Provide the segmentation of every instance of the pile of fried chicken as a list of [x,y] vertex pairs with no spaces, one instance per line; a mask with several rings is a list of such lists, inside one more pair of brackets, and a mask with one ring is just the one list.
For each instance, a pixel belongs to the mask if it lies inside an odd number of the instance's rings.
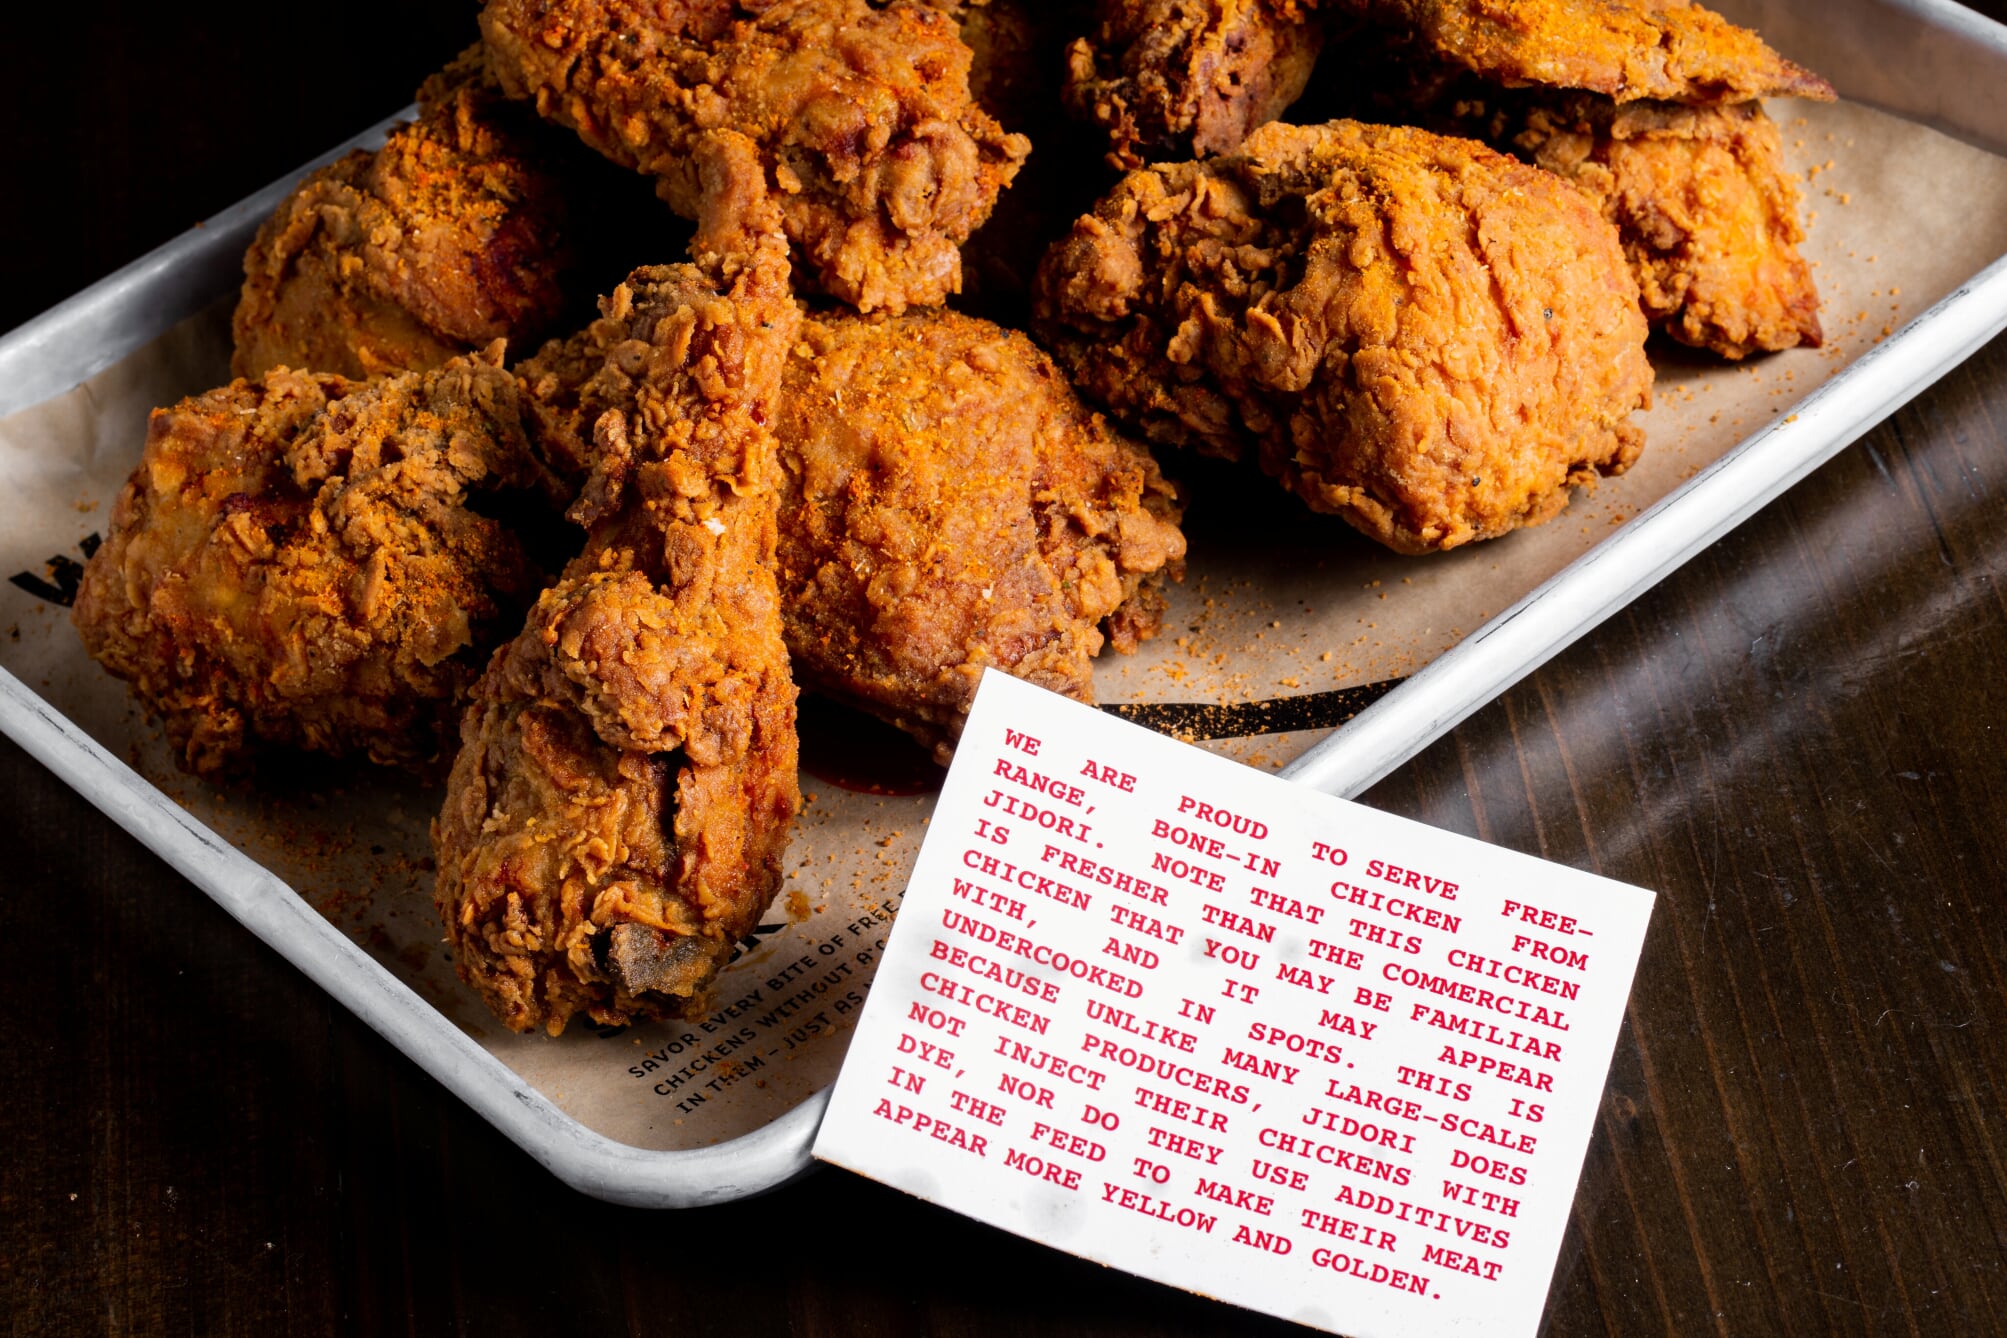
[[[210,779],[238,776],[274,747],[360,757],[445,777],[435,902],[460,975],[512,1030],[687,1016],[777,892],[797,792],[796,684],[893,722],[947,758],[986,667],[1089,701],[1093,657],[1153,635],[1185,555],[1181,496],[1142,441],[1252,458],[1302,501],[1402,553],[1438,552],[1553,518],[1576,486],[1624,470],[1642,450],[1650,328],[1729,359],[1819,342],[1818,303],[1767,97],[1834,95],[1751,33],[1686,0],[543,0],[485,0],[478,43],[420,89],[417,119],[308,177],[263,227],[246,257],[231,384],[159,410],[75,605],[84,644],[161,719],[184,767]],[[620,171],[645,175],[661,202],[613,208]]]

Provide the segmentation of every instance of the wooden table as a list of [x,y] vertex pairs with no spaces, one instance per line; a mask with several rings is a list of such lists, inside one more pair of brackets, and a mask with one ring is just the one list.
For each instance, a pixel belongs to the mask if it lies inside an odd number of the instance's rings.
[[[2007,922],[2007,341],[1997,341],[1812,478],[1386,781],[1367,798],[1386,809],[1658,890],[1662,894],[1554,1283],[1549,1334],[1993,1333],[2007,1310]],[[831,1171],[754,1202],[687,1214],[607,1207],[566,1189],[12,745],[0,743],[0,1016],[0,1303],[16,1332],[375,1333],[1203,1334],[1301,1331],[1073,1260]],[[103,6],[50,7],[51,34],[0,48],[8,141],[0,329],[23,319],[394,107],[472,31],[465,2],[412,4],[398,27],[376,12],[315,9],[290,16],[230,0],[208,6],[203,29],[169,6],[108,20]]]

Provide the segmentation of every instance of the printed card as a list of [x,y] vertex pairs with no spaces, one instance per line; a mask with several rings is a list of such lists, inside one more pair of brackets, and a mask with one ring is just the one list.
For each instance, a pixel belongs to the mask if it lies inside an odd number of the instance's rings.
[[815,1155],[964,1214],[1113,1267],[1332,1332],[1356,1335],[1533,1334],[1537,1329],[1653,901],[1651,893],[1306,790],[992,671],[985,677],[816,1143]]

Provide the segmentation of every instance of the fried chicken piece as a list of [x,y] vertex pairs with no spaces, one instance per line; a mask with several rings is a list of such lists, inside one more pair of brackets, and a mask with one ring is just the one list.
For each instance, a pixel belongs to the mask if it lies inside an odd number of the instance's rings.
[[1396,58],[1422,79],[1431,65],[1475,74],[1497,86],[1586,90],[1623,102],[1650,99],[1707,105],[1784,95],[1830,100],[1834,93],[1827,81],[1777,54],[1754,33],[1689,0],[1327,0],[1334,14],[1366,20],[1372,26],[1401,35],[1409,44]]
[[1480,144],[1412,129],[1340,121],[1308,128],[1272,123],[1251,135],[1236,156],[1165,165],[1129,175],[1050,252],[1038,278],[1040,328],[1077,385],[1153,438],[1235,458],[1253,447],[1263,467],[1318,511],[1332,512],[1398,552],[1442,550],[1550,519],[1566,505],[1569,486],[1626,469],[1643,444],[1630,412],[1648,403],[1652,374],[1643,350],[1646,328],[1615,231],[1579,190]]
[[606,1024],[702,1013],[705,988],[778,891],[788,827],[797,808],[795,694],[783,645],[774,578],[777,465],[771,424],[782,365],[799,324],[776,213],[763,213],[775,232],[692,264],[641,268],[607,298],[587,341],[602,352],[603,368],[580,393],[590,406],[591,476],[571,514],[592,529],[586,550],[539,600],[522,634],[497,655],[475,690],[434,840],[439,870],[435,897],[460,974],[511,1030],[560,1032],[578,1012]]
[[428,369],[503,337],[521,344],[542,336],[563,310],[563,282],[577,261],[567,237],[566,191],[535,132],[464,57],[421,91],[421,117],[394,130],[379,150],[353,152],[307,177],[261,228],[245,257],[245,282],[233,320],[233,374],[254,377],[280,365],[360,379],[397,371]]
[[1735,360],[1756,352],[1822,345],[1819,300],[1810,269],[1796,247],[1803,238],[1793,177],[1784,169],[1780,131],[1756,101],[1704,108],[1649,101],[1616,104],[1593,95],[1556,96],[1492,118],[1493,141],[1584,189],[1618,227],[1649,318],[1675,338]]
[[775,193],[800,270],[821,289],[864,310],[938,304],[960,287],[959,244],[981,223],[1030,150],[1025,137],[1006,133],[970,96],[970,53],[951,18],[916,0],[791,0],[738,6],[723,0],[488,0],[480,20],[492,67],[510,96],[533,100],[539,113],[577,131],[589,145],[616,161],[658,178],[658,191],[677,212],[696,218],[704,203],[690,146],[712,128],[727,127],[753,139],[760,150],[750,169]]
[[[1488,40],[1462,39],[1491,21],[1428,6],[1376,3],[1365,8],[1395,21],[1367,23],[1331,43],[1329,86],[1349,91],[1348,109],[1416,118],[1433,130],[1472,135],[1565,177],[1589,192],[1619,229],[1650,319],[1677,339],[1731,357],[1822,342],[1816,287],[1796,245],[1803,239],[1795,185],[1783,166],[1780,136],[1752,94],[1789,93],[1823,100],[1834,96],[1826,82],[1777,55],[1757,37],[1694,5],[1613,4],[1605,0],[1512,7],[1513,21],[1530,31],[1535,50],[1580,27],[1602,33],[1594,69],[1561,62],[1531,63],[1491,28]],[[1619,61],[1612,35],[1629,30],[1639,42],[1662,28],[1674,34],[1665,51],[1643,50]]]
[[1018,329],[1030,324],[1030,282],[1047,243],[1093,202],[1105,182],[1101,146],[1079,128],[1063,107],[1068,45],[1092,23],[1092,0],[927,0],[959,22],[962,39],[975,53],[969,82],[979,104],[1011,129],[1027,134],[1036,148],[986,221],[962,246],[963,288],[954,308]]
[[994,667],[1081,701],[1092,701],[1091,661],[1107,640],[1126,652],[1159,628],[1164,575],[1179,572],[1185,547],[1177,498],[1145,448],[1121,436],[1082,404],[1050,359],[1025,336],[955,312],[935,311],[882,320],[839,313],[810,315],[786,372],[778,429],[786,475],[781,504],[780,581],[788,648],[803,684],[873,712],[931,745],[946,763],[985,667]]
[[1322,29],[1312,19],[1317,0],[1098,0],[1096,30],[1069,47],[1066,105],[1075,116],[1102,126],[1109,137],[1108,164],[1119,170],[1138,168],[1153,160],[1233,152],[1252,129],[1279,116],[1304,90],[1322,43]]
[[161,718],[184,768],[214,778],[241,768],[258,744],[286,745],[426,770],[452,740],[460,702],[486,655],[534,596],[542,576],[512,527],[481,512],[543,503],[555,485],[536,463],[525,432],[516,384],[499,366],[500,349],[365,385],[330,376],[279,370],[153,411],[142,461],[114,505],[110,535],[87,564],[73,617],[87,649]]
[[[802,682],[879,714],[949,756],[984,665],[992,665],[1081,700],[1091,700],[1090,660],[1108,640],[1126,652],[1158,628],[1163,577],[1181,566],[1180,507],[1146,449],[1122,437],[1082,404],[1047,356],[1025,336],[959,313],[937,310],[871,317],[829,312],[808,315],[787,366],[776,424],[784,470],[780,514],[780,591],[788,649]],[[591,426],[607,407],[633,396],[634,375],[606,352],[623,342],[602,325],[548,346],[518,369],[553,465],[579,479],[595,453]]]

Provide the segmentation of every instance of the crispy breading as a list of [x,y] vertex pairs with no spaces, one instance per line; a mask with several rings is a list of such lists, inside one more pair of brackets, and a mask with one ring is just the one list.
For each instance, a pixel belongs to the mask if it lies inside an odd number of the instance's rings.
[[780,532],[781,591],[788,646],[802,684],[875,712],[949,757],[985,666],[997,668],[1079,700],[1092,701],[1091,661],[1106,641],[1127,652],[1159,627],[1163,578],[1180,570],[1185,547],[1176,495],[1145,448],[1118,434],[1080,401],[1050,359],[1023,334],[944,310],[881,320],[840,313],[810,314],[785,376],[778,431],[785,470]]
[[[1830,86],[1769,50],[1756,36],[1690,4],[1667,9],[1576,0],[1572,5],[1514,7],[1520,21],[1550,38],[1615,14],[1649,34],[1662,21],[1689,35],[1644,64],[1660,59],[1694,77],[1682,82],[1587,77],[1569,65],[1541,66],[1547,81],[1521,87],[1536,72],[1483,41],[1441,50],[1446,37],[1396,21],[1367,23],[1332,41],[1327,57],[1328,82],[1345,110],[1413,120],[1440,132],[1472,135],[1562,176],[1589,192],[1620,230],[1648,318],[1675,338],[1731,357],[1821,342],[1817,294],[1810,268],[1799,254],[1798,196],[1773,122],[1742,88],[1830,99]],[[1671,90],[1672,101],[1639,92],[1645,86]],[[1374,4],[1381,16],[1410,6]]]
[[[1408,40],[1394,58],[1416,68],[1411,77],[1426,77],[1428,64],[1470,73],[1502,87],[1530,86],[1593,91],[1622,102],[1645,98],[1705,105],[1784,95],[1831,100],[1834,92],[1824,79],[1776,53],[1756,34],[1689,0],[1326,0],[1333,15],[1356,17]],[[1333,39],[1351,40],[1342,30]]]
[[[1183,551],[1175,494],[1148,454],[1084,406],[1046,355],[1023,335],[953,311],[912,311],[895,318],[826,311],[808,315],[787,369],[776,424],[784,472],[780,522],[780,589],[789,650],[802,683],[877,713],[949,755],[984,664],[993,665],[1083,700],[1091,700],[1090,661],[1107,640],[1128,651],[1157,628],[1162,578],[1180,567]],[[634,374],[613,356],[624,335],[602,324],[569,340],[553,341],[518,369],[553,465],[580,481],[595,452],[590,425],[633,392]]]
[[917,0],[787,0],[741,8],[724,0],[489,0],[480,17],[491,65],[510,96],[532,100],[541,114],[570,127],[600,153],[658,179],[658,191],[679,213],[696,218],[705,205],[690,146],[711,128],[731,128],[757,143],[754,170],[778,200],[801,280],[866,310],[937,304],[960,287],[959,245],[982,221],[1029,151],[1028,140],[1005,132],[970,96],[970,54],[952,18]]
[[73,616],[87,649],[163,720],[184,768],[214,777],[240,768],[260,744],[286,745],[429,770],[452,740],[461,698],[542,581],[513,528],[479,512],[512,491],[539,505],[553,485],[536,463],[524,430],[515,381],[500,369],[499,351],[367,384],[280,370],[153,411],[142,461],[116,502],[109,536],[87,565]]
[[1322,42],[1322,29],[1311,17],[1318,0],[1098,0],[1095,31],[1074,41],[1067,54],[1066,104],[1075,116],[1102,126],[1109,139],[1108,163],[1121,171],[1162,157],[1182,158],[1234,151],[1252,129],[1279,116],[1304,90]]
[[1235,458],[1252,449],[1265,469],[1319,511],[1332,512],[1399,552],[1441,550],[1549,519],[1565,506],[1571,485],[1625,469],[1643,444],[1631,411],[1648,403],[1652,373],[1643,351],[1646,327],[1615,231],[1586,196],[1553,176],[1475,143],[1412,129],[1340,121],[1308,128],[1273,123],[1255,132],[1236,155],[1133,172],[1049,252],[1038,279],[1039,328],[1077,385],[1153,438]]
[[[700,251],[701,263],[641,268],[607,298],[589,338],[609,373],[590,380],[589,481],[571,513],[592,529],[585,551],[538,601],[522,634],[498,653],[474,692],[434,841],[439,868],[435,897],[459,971],[510,1029],[560,1032],[578,1012],[606,1024],[703,1012],[705,988],[778,891],[788,828],[797,809],[795,694],[783,643],[774,578],[777,452],[771,428],[782,364],[799,323],[777,218],[770,209],[757,215],[775,230],[757,239],[699,235],[732,251]],[[699,145],[706,172],[739,170]]]
[[563,282],[577,258],[567,236],[566,191],[538,141],[537,126],[485,85],[464,58],[422,90],[420,118],[393,131],[379,150],[353,152],[307,177],[260,229],[245,257],[245,279],[233,322],[233,374],[254,377],[280,365],[359,378],[406,370],[424,370],[502,337],[521,344],[544,335],[564,307]]
[[1794,179],[1783,167],[1780,131],[1758,102],[1703,109],[1658,102],[1613,103],[1592,95],[1550,96],[1492,119],[1495,141],[1586,190],[1618,227],[1649,318],[1678,340],[1737,360],[1755,352],[1821,345],[1819,299],[1809,266],[1796,248],[1803,238]]

